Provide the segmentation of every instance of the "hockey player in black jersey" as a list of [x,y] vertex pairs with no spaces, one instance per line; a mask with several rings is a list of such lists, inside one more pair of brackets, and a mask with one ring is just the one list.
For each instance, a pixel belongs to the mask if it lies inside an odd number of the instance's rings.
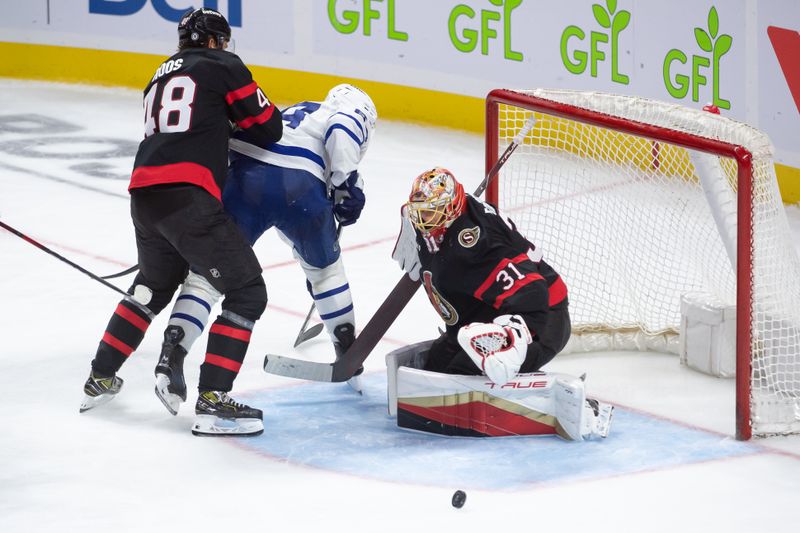
[[557,272],[543,260],[541,251],[516,230],[513,223],[499,215],[495,207],[466,194],[462,186],[447,169],[435,168],[415,178],[409,199],[402,209],[402,228],[393,256],[413,279],[421,280],[431,302],[446,324],[446,330],[431,346],[423,369],[448,374],[486,375],[495,384],[505,384],[518,374],[537,371],[563,349],[570,335],[567,287]]
[[[110,320],[92,362],[81,412],[107,401],[119,392],[123,382],[116,374],[133,351],[139,346],[152,319],[167,305],[190,269],[203,275],[223,295],[222,312],[210,328],[205,360],[201,367],[194,433],[216,435],[234,434],[257,435],[263,431],[262,411],[238,403],[228,396],[244,358],[255,321],[259,319],[266,306],[267,297],[260,266],[248,242],[221,204],[221,193],[227,173],[228,145],[232,124],[248,133],[248,137],[263,145],[278,141],[282,133],[282,115],[265,95],[239,57],[226,51],[232,32],[225,18],[216,10],[201,8],[185,14],[178,26],[179,52],[161,63],[144,90],[144,138],[137,151],[129,188],[138,254],[139,272],[129,292],[132,297],[121,300]],[[174,393],[186,397],[181,371],[184,354],[170,350],[159,359],[159,366],[168,379],[162,384]]]

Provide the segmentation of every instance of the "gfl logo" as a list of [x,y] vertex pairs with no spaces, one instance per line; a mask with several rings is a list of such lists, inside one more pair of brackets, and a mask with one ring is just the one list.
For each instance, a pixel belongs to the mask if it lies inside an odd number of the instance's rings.
[[691,55],[691,59],[685,52],[678,49],[672,49],[666,54],[663,64],[663,76],[665,85],[670,95],[677,99],[683,99],[688,93],[691,85],[691,99],[695,102],[700,101],[700,87],[706,85],[709,81],[707,77],[709,70],[711,75],[712,96],[711,103],[722,109],[730,109],[730,102],[720,96],[720,66],[722,57],[730,50],[733,42],[733,36],[720,32],[719,16],[716,9],[713,5],[709,11],[707,19],[708,28],[694,27],[694,34],[698,47],[705,53]]
[[[147,4],[148,0],[89,0],[89,13],[122,16],[127,16],[135,14]],[[172,7],[167,0],[149,0],[158,14],[166,20],[177,23],[186,11],[195,8],[191,6],[183,7]],[[228,11],[226,16],[231,26],[242,27],[242,0],[227,0]],[[203,0],[203,7],[218,10],[218,0]]]

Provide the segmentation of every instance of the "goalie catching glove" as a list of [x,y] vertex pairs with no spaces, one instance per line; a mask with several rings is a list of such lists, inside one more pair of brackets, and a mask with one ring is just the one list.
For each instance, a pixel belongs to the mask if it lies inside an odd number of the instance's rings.
[[412,281],[418,281],[420,278],[420,266],[421,268],[416,239],[416,233],[408,214],[408,206],[404,205],[401,209],[401,229],[392,254],[392,258],[399,263],[400,267],[406,272]]
[[512,380],[517,374],[526,357],[528,344],[532,343],[532,336],[522,317],[518,315],[501,315],[494,319],[493,323],[474,323],[463,326],[459,331],[457,336],[460,346],[493,383],[502,385]]
[[354,224],[359,218],[365,204],[365,195],[363,191],[363,181],[357,171],[353,171],[344,182],[333,188],[333,196],[334,204],[333,211],[342,226]]

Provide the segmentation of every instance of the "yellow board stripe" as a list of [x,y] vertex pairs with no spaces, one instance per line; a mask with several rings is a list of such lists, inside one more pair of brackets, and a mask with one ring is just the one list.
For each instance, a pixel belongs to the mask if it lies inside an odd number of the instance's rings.
[[[321,99],[331,86],[344,82],[355,83],[371,95],[382,118],[453,128],[483,134],[485,117],[483,99],[430,90],[351,78],[257,66],[251,66],[252,73],[273,100],[287,104],[303,100]],[[0,77],[126,87],[140,90],[166,55],[157,55],[22,43],[0,42]],[[800,169],[783,165],[775,165],[783,202],[788,203],[800,202]]]
[[791,204],[800,202],[800,168],[796,168],[780,164],[775,164],[776,173],[783,202]]
[[[289,104],[305,100],[321,100],[332,86],[346,82],[357,85],[369,93],[375,103],[381,118],[451,127],[482,134],[484,130],[484,103],[482,99],[429,90],[358,79],[257,66],[251,66],[254,77],[273,101]],[[125,87],[142,90],[158,66],[167,56],[42,45],[0,42],[0,76],[4,77]]]

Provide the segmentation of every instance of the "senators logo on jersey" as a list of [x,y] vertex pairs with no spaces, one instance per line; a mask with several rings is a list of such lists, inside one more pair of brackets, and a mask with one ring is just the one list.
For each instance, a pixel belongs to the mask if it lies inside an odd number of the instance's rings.
[[467,228],[460,231],[458,235],[458,241],[462,246],[466,248],[470,248],[474,246],[478,241],[480,237],[480,228],[477,226],[471,228]]
[[432,284],[432,275],[430,271],[424,271],[422,274],[423,283],[427,294],[431,303],[442,318],[447,326],[455,325],[458,321],[458,313],[454,307],[446,300],[441,295]]

